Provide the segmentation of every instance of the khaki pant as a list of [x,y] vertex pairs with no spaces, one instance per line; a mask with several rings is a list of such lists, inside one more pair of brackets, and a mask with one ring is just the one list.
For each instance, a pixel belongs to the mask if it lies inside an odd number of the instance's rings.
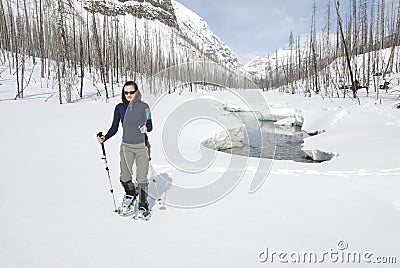
[[136,180],[139,185],[144,186],[148,184],[147,176],[149,168],[149,161],[147,153],[145,148],[145,144],[132,144],[122,143],[120,147],[120,178],[121,182],[126,182],[131,181],[133,172],[132,171],[133,165],[136,161]]

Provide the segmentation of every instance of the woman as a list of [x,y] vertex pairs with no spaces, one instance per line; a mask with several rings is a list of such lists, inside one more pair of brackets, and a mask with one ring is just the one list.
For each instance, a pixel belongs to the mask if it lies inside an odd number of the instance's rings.
[[[147,188],[148,182],[147,177],[149,166],[149,157],[146,151],[145,142],[147,137],[146,133],[151,131],[153,127],[149,105],[141,100],[141,94],[136,83],[132,81],[127,81],[122,88],[122,103],[119,103],[115,108],[113,121],[109,130],[105,136],[98,137],[99,142],[102,143],[109,139],[117,133],[120,121],[122,123],[123,129],[123,133],[122,142],[120,148],[120,180],[125,190],[125,195],[123,200],[122,207],[126,209],[130,208],[138,193],[136,192],[134,183],[132,181],[132,171],[133,163],[136,162],[136,180],[140,188],[140,194],[139,209],[144,216],[149,215],[149,209],[147,199]],[[127,108],[130,111],[127,113]]]

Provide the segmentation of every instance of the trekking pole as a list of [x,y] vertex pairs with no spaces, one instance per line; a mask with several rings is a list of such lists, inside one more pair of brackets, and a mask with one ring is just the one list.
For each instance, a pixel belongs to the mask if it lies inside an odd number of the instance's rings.
[[157,195],[157,200],[159,203],[160,206],[161,204],[161,197],[160,197],[156,181],[156,174],[153,166],[151,162],[151,156],[150,143],[149,143],[147,135],[145,133],[145,148],[148,156],[149,164],[151,170],[152,176],[152,181],[154,182],[155,188]]
[[[104,143],[102,141],[101,145],[103,154],[103,157],[101,159],[105,160],[105,164],[109,182],[110,186],[110,191],[112,195],[113,199],[114,207],[115,208],[114,212],[118,212],[115,199],[114,192],[112,185],[109,169],[107,160],[106,155]],[[102,132],[99,132],[97,135],[97,137],[101,137],[103,136]]]
[[157,200],[161,205],[161,198],[160,194],[158,190],[156,179],[154,168],[152,164],[151,163],[151,157],[150,142],[148,137],[146,133],[144,135],[144,143],[147,154],[147,156],[149,160],[149,166],[151,170],[151,176],[153,179],[154,185],[156,189],[157,195]]
[[153,177],[152,180],[154,182],[155,188],[157,195],[158,199],[157,197],[157,201],[159,202],[159,205],[161,205],[161,195],[160,197],[156,181],[156,176],[154,175],[155,173],[153,165],[152,166],[151,162],[149,163],[151,168],[152,176]]

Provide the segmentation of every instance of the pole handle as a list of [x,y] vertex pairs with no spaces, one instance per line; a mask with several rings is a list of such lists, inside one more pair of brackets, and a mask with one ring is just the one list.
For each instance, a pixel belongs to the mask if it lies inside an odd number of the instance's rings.
[[[106,155],[104,143],[101,143],[101,144],[102,149],[103,153],[104,158]],[[100,137],[104,136],[103,135],[102,132],[100,132],[95,136]]]

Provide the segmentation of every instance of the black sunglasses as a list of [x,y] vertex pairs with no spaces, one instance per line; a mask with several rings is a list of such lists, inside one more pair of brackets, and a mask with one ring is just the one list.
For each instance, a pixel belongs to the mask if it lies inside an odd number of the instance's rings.
[[137,90],[133,90],[135,91],[124,91],[124,94],[127,95],[131,94],[131,95],[135,94]]

